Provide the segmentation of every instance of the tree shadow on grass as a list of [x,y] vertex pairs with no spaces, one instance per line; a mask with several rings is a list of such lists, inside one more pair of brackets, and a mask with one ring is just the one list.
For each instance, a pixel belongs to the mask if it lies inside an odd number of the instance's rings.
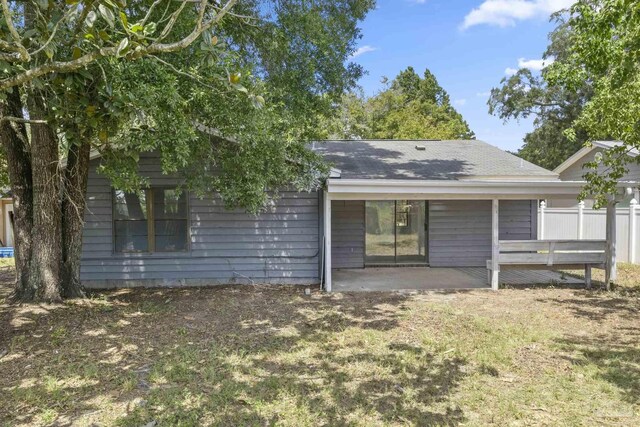
[[613,293],[605,292],[597,292],[586,290],[577,290],[573,294],[574,298],[553,298],[537,299],[538,302],[549,303],[555,304],[571,311],[575,316],[597,321],[602,321],[612,316],[623,317],[621,318],[632,320],[638,319],[640,312],[640,308],[636,299],[627,297],[619,296]]
[[591,364],[597,367],[596,376],[608,382],[616,387],[627,402],[637,406],[640,402],[640,349],[638,345],[640,338],[640,328],[623,328],[620,335],[598,335],[590,337],[578,336],[565,337],[556,341],[562,349],[570,352],[574,355],[568,359],[573,363],[582,365]]
[[[0,410],[0,421],[35,423],[52,407],[58,420],[92,420],[90,413],[97,412],[111,423],[136,426],[155,420],[162,425],[237,425],[282,423],[344,425],[399,422],[423,425],[457,425],[466,419],[461,409],[447,402],[464,376],[465,360],[439,356],[403,339],[402,322],[407,296],[398,294],[348,294],[303,296],[300,287],[237,286],[197,289],[116,291],[98,294],[93,300],[50,307],[32,306],[0,306],[1,346],[10,352],[0,360],[1,388],[9,406],[24,408],[18,415]],[[116,408],[111,416],[103,403],[106,399]]]

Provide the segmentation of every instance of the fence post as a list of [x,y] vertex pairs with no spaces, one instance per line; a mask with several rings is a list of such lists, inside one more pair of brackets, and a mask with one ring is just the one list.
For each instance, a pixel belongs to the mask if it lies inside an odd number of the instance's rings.
[[539,234],[539,240],[544,240],[545,231],[545,215],[546,203],[544,200],[540,202],[540,208],[539,210],[540,214],[539,225],[540,229]]
[[583,235],[584,211],[585,204],[584,201],[580,201],[578,205],[578,209],[577,228],[577,239],[579,240],[583,239]]
[[637,241],[636,235],[637,225],[636,211],[638,208],[638,202],[635,198],[630,201],[629,210],[629,234],[628,239],[629,245],[628,254],[629,252],[629,257],[628,261],[631,263],[635,263],[636,259]]

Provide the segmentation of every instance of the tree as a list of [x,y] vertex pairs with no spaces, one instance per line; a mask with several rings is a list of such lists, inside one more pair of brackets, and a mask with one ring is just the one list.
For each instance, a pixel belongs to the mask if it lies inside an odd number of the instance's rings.
[[[489,112],[505,120],[534,117],[534,130],[525,136],[523,147],[516,153],[526,160],[552,170],[582,147],[589,137],[584,130],[576,130],[576,138],[570,139],[564,134],[565,130],[573,124],[592,95],[591,85],[587,82],[574,89],[570,89],[561,84],[549,84],[545,78],[545,71],[540,75],[535,75],[531,70],[524,68],[509,77],[501,79],[501,87],[492,89],[488,102]],[[572,29],[561,13],[553,16],[558,26],[549,34],[550,43],[542,57],[547,61],[564,61],[569,54]]]
[[580,0],[571,7],[571,15],[568,22],[572,29],[569,52],[566,58],[553,64],[545,77],[552,85],[562,85],[576,92],[587,83],[593,88],[593,95],[585,105],[567,135],[573,140],[578,139],[578,130],[585,130],[589,141],[601,139],[612,139],[622,141],[621,145],[609,150],[603,157],[600,172],[596,161],[588,166],[592,169],[585,174],[588,183],[581,196],[594,195],[598,207],[606,204],[615,192],[617,183],[628,171],[627,165],[633,162],[640,162],[640,157],[630,157],[629,152],[640,149],[640,128],[637,121],[640,113],[640,52],[638,48],[640,23],[640,3],[636,0]]
[[351,95],[344,98],[336,119],[329,126],[329,135],[339,138],[354,138],[407,139],[473,139],[474,135],[460,114],[451,106],[448,94],[438,83],[435,76],[427,69],[422,78],[409,66],[386,86],[387,88],[369,99],[356,95]]
[[79,279],[79,260],[90,150],[98,150],[104,159],[100,167],[116,188],[137,192],[148,183],[137,172],[137,152],[157,149],[161,154],[163,171],[183,173],[186,188],[200,194],[218,190],[227,203],[258,212],[283,184],[307,189],[317,184],[326,168],[317,156],[307,150],[304,141],[316,135],[312,118],[328,114],[339,96],[354,86],[362,68],[346,62],[359,35],[357,24],[373,6],[373,0],[296,0],[225,2],[140,0],[126,4],[124,0],[54,1],[28,0],[21,2],[0,0],[4,18],[0,26],[0,96],[0,136],[14,197],[17,299],[52,301],[84,294]]

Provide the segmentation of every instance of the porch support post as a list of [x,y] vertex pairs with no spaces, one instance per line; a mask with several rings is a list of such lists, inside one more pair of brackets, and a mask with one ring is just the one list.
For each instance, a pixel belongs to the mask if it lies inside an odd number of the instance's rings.
[[584,213],[585,203],[584,201],[580,201],[578,205],[577,231],[577,239],[579,240],[583,239],[584,219]]
[[499,256],[499,199],[492,199],[492,248],[491,271],[491,284],[492,290],[499,290],[499,262],[498,264]]
[[606,254],[605,277],[606,290],[610,290],[611,282],[615,282],[617,277],[616,264],[616,202],[612,200],[613,201],[608,202],[606,210]]
[[636,211],[638,208],[638,202],[635,198],[630,201],[629,212],[629,233],[628,237],[629,247],[629,257],[628,262],[632,263],[636,262],[637,241],[636,236],[637,224],[636,215]]
[[323,193],[324,195],[324,214],[324,240],[325,244],[324,253],[325,263],[324,261],[325,291],[327,292],[332,292],[332,270],[331,261],[332,257],[331,252],[331,200],[330,195],[326,189]]
[[539,214],[540,212],[539,219],[539,226],[538,239],[540,240],[544,240],[545,234],[545,220],[546,200],[545,202],[544,200],[540,202]]

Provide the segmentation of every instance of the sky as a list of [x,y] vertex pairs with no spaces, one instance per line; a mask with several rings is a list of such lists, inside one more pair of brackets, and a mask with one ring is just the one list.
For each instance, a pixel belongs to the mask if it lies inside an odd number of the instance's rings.
[[352,60],[362,65],[367,73],[359,82],[367,96],[374,95],[383,88],[381,80],[385,76],[391,79],[408,66],[413,66],[419,75],[427,68],[433,72],[441,85],[449,94],[454,107],[464,116],[477,138],[507,150],[514,151],[521,147],[525,134],[533,129],[532,119],[506,122],[489,114],[486,103],[491,89],[500,85],[500,80],[523,66],[538,72],[543,65],[541,58],[548,43],[548,34],[554,27],[549,21],[550,14],[571,4],[570,0],[378,0],[377,8],[370,13],[361,25],[362,37]]

